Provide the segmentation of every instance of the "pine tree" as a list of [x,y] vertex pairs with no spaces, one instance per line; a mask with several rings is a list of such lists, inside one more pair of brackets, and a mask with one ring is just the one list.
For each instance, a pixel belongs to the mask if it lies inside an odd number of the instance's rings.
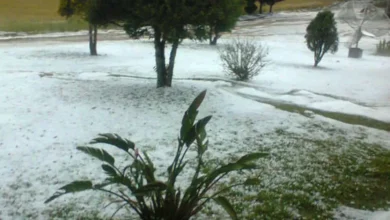
[[334,18],[334,14],[330,11],[324,11],[318,13],[316,17],[311,21],[306,30],[306,35],[305,35],[307,46],[310,50],[314,52],[314,61],[315,59],[314,66],[316,67],[323,57],[325,53],[329,51],[333,53],[337,52],[339,40],[337,31],[336,22]]

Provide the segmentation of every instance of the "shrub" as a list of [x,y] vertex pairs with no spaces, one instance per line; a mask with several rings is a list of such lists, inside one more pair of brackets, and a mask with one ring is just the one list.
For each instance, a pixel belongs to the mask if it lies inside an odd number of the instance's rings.
[[234,41],[228,44],[220,50],[220,56],[225,72],[230,76],[232,76],[241,81],[245,81],[250,79],[259,74],[261,70],[268,62],[264,59],[268,54],[268,49],[264,46],[260,44],[255,43],[254,41],[246,40],[235,39]]
[[316,67],[323,57],[325,53],[329,51],[333,53],[337,52],[339,40],[337,31],[336,22],[334,18],[334,14],[330,11],[324,11],[318,13],[316,17],[311,21],[306,30],[306,35],[305,35],[307,46],[310,50],[314,52],[314,59],[315,61],[314,66]]
[[[208,116],[195,122],[199,107],[207,93],[203,91],[191,104],[183,116],[178,143],[177,151],[172,163],[167,169],[167,177],[165,181],[159,180],[155,175],[156,168],[146,152],[140,153],[133,142],[114,134],[101,134],[96,138],[92,140],[91,144],[109,144],[122,150],[132,159],[132,163],[122,167],[118,167],[113,156],[104,150],[87,146],[81,146],[77,149],[104,162],[102,168],[107,176],[104,182],[95,185],[90,181],[75,181],[62,187],[51,197],[44,202],[47,203],[63,195],[88,190],[101,191],[117,197],[123,205],[119,207],[127,206],[132,210],[143,220],[188,220],[202,209],[207,202],[213,200],[224,208],[233,219],[237,219],[236,213],[229,201],[220,194],[235,186],[256,184],[256,180],[248,179],[231,186],[217,190],[215,186],[230,172],[248,170],[256,168],[254,161],[268,154],[262,153],[254,153],[245,155],[235,162],[219,166],[207,173],[201,173],[204,166],[203,156],[208,147],[208,142],[205,127],[212,116]],[[196,147],[197,154],[195,171],[189,186],[184,191],[176,187],[176,179],[182,173],[188,162],[185,157],[190,147]],[[107,186],[117,185],[117,190],[107,189]],[[124,186],[127,191],[121,190],[120,186]]]
[[376,53],[379,55],[388,56],[390,56],[390,40],[388,41],[387,42],[384,38],[384,40],[381,40],[377,45],[377,49]]
[[255,0],[247,0],[246,3],[246,7],[245,5],[244,9],[247,14],[253,14],[257,9],[257,7],[255,3]]

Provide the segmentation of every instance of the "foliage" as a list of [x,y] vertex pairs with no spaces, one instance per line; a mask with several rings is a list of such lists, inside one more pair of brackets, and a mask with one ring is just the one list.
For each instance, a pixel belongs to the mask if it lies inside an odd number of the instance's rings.
[[270,6],[269,8],[269,12],[272,13],[272,9],[275,3],[281,2],[285,0],[246,0],[246,5],[245,10],[247,14],[253,14],[257,9],[256,1],[259,5],[259,14],[262,14],[263,10],[264,3]]
[[[151,159],[146,152],[140,153],[133,142],[114,134],[101,134],[90,143],[93,144],[109,144],[123,151],[132,159],[132,163],[122,167],[117,166],[114,157],[104,150],[87,146],[81,146],[77,149],[103,162],[102,168],[107,176],[105,181],[96,185],[89,181],[75,181],[62,187],[51,197],[44,202],[47,203],[65,194],[89,190],[102,191],[117,197],[124,204],[120,207],[127,206],[137,213],[140,218],[144,220],[160,219],[165,220],[185,220],[201,211],[205,204],[211,200],[222,206],[233,219],[238,219],[235,211],[228,200],[220,194],[238,185],[250,185],[254,182],[250,179],[215,191],[214,189],[226,175],[234,171],[252,170],[256,167],[253,161],[268,155],[264,153],[254,153],[246,155],[234,162],[219,166],[206,173],[201,173],[205,163],[203,157],[208,147],[208,142],[205,127],[210,120],[211,116],[195,121],[198,113],[198,109],[207,93],[205,91],[196,97],[183,116],[176,154],[172,163],[167,170],[167,178],[164,182],[155,176],[156,169]],[[195,147],[197,153],[195,170],[190,185],[184,190],[176,187],[177,178],[183,171],[189,161],[186,157],[187,152]],[[107,186],[118,185],[117,191],[107,189]],[[126,187],[126,191],[121,190],[120,186]]]
[[60,2],[58,12],[61,16],[69,18],[70,17],[74,16],[74,15],[82,17],[83,19],[89,23],[89,38],[90,54],[93,55],[97,55],[97,51],[96,47],[97,43],[97,26],[100,25],[104,25],[108,24],[104,22],[99,22],[100,20],[93,19],[90,15],[91,15],[90,11],[93,9],[94,3],[93,5],[93,0],[60,0]]
[[314,52],[314,59],[315,61],[314,66],[316,67],[323,57],[325,53],[329,51],[333,53],[337,52],[339,40],[337,31],[336,22],[334,18],[334,14],[330,11],[323,11],[318,13],[316,17],[311,21],[306,30],[306,35],[305,35],[307,46],[310,50]]
[[[146,32],[150,27],[152,30],[154,42],[157,78],[157,87],[170,87],[172,83],[174,64],[178,47],[181,42],[186,38],[203,40],[207,38],[208,33],[205,31],[209,21],[207,17],[221,7],[220,1],[182,0],[184,1],[170,0],[131,0],[95,0],[94,8],[91,12],[91,16],[99,18],[103,20],[112,20],[124,23],[125,31],[132,37]],[[165,48],[168,43],[172,43],[170,54],[167,63],[165,57]],[[227,16],[222,19],[227,19]]]
[[[269,13],[272,13],[272,9],[273,7],[276,3],[284,1],[285,0],[259,0],[262,5],[262,2],[264,2],[268,5],[270,6],[269,11]],[[260,13],[262,13],[261,11]]]
[[74,15],[81,15],[85,13],[86,9],[86,1],[84,0],[60,0],[59,5],[58,12],[61,16],[66,17],[70,17]]
[[246,7],[244,9],[247,14],[253,14],[257,9],[257,7],[255,3],[257,1],[253,0],[247,0],[246,3]]
[[221,32],[227,32],[232,30],[235,26],[238,19],[241,14],[241,9],[243,4],[244,4],[243,0],[221,0],[219,3],[220,7],[215,7],[208,17],[208,25],[210,30],[209,37],[209,41],[211,45],[216,45],[218,40],[221,36]]
[[377,49],[376,53],[379,55],[388,56],[390,56],[390,41],[386,41],[385,39],[383,40],[381,40],[377,45]]
[[254,42],[249,40],[245,40],[235,39],[234,41],[228,44],[220,50],[220,57],[224,68],[226,72],[230,75],[234,77],[238,80],[245,81],[250,79],[254,76],[258,75],[267,62],[266,62],[265,58],[268,54],[268,49],[261,45],[259,45]]

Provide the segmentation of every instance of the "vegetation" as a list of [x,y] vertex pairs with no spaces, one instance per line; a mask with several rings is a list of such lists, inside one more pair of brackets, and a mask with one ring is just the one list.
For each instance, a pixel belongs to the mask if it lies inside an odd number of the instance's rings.
[[92,0],[60,0],[60,5],[58,11],[59,14],[67,18],[74,16],[72,15],[77,15],[81,17],[88,23],[89,29],[89,41],[90,55],[95,56],[97,55],[97,28],[98,24],[94,23],[92,23],[92,22],[88,16],[88,11],[91,6]]
[[315,59],[314,66],[316,67],[322,59],[325,53],[329,52],[333,53],[337,52],[338,48],[338,42],[339,44],[336,22],[334,18],[334,14],[330,11],[324,11],[318,13],[316,17],[311,21],[306,30],[306,35],[305,35],[307,46],[310,50],[314,52],[314,61]]
[[210,31],[209,36],[209,41],[210,45],[217,45],[217,40],[221,37],[221,33],[230,31],[234,28],[239,16],[241,15],[241,9],[243,4],[243,0],[223,0],[219,2],[220,7],[215,7],[214,9],[208,17],[208,26]]
[[259,45],[252,41],[246,40],[237,39],[228,44],[220,50],[220,57],[222,61],[223,66],[228,75],[232,76],[241,81],[246,81],[250,79],[259,74],[261,70],[267,63],[265,59],[268,54],[268,49],[261,45]]
[[[207,29],[210,22],[217,21],[213,23],[212,31],[218,34],[219,29],[230,29],[237,19],[239,14],[232,13],[226,16],[219,16],[225,9],[221,9],[221,3],[216,1],[207,1],[189,0],[185,1],[167,0],[168,1],[153,0],[146,2],[142,0],[135,0],[131,1],[121,0],[109,0],[105,1],[96,1],[90,13],[91,17],[95,18],[97,22],[113,22],[124,23],[124,27],[129,36],[137,38],[152,29],[152,34],[154,39],[155,57],[157,77],[157,87],[171,87],[176,56],[180,44],[185,38],[203,40],[208,37]],[[168,62],[166,62],[165,49],[168,43],[172,44]],[[228,8],[235,5],[231,4]]]
[[[389,200],[388,173],[390,163],[390,151],[382,146],[375,144],[370,144],[363,141],[342,137],[341,133],[346,131],[331,128],[326,128],[321,125],[311,124],[312,129],[321,130],[325,128],[330,130],[325,131],[328,135],[333,134],[330,138],[309,138],[281,129],[276,130],[274,134],[266,134],[258,139],[273,138],[273,142],[260,150],[271,150],[278,153],[272,154],[272,159],[278,161],[271,165],[266,163],[255,171],[253,175],[259,175],[259,185],[243,188],[239,187],[228,193],[237,212],[244,213],[242,219],[252,220],[257,219],[333,219],[335,210],[341,205],[358,209],[369,210],[387,209]],[[229,184],[233,184],[235,180],[233,175]],[[258,142],[260,147],[262,142]]]
[[244,9],[247,14],[252,14],[257,10],[256,1],[254,0],[247,0],[247,1],[246,5]]
[[273,6],[277,3],[284,1],[285,0],[258,0],[260,6],[259,9],[259,13],[262,14],[263,12],[263,8],[264,4],[270,5],[269,6],[269,13],[272,13]]
[[[0,0],[0,31],[17,32],[42,33],[43,32],[60,32],[69,31],[88,30],[88,23],[82,20],[76,19],[77,15],[74,19],[67,20],[58,15],[57,11],[59,7],[59,0],[31,0],[27,1],[23,0]],[[327,6],[338,1],[336,0],[323,0],[319,1],[303,0],[289,0],[278,3],[274,10],[280,11],[281,10],[292,10],[308,8],[314,8]]]
[[[102,134],[93,140],[90,144],[109,144],[125,152],[133,162],[122,167],[116,166],[114,157],[104,150],[87,146],[81,146],[76,149],[104,162],[102,168],[108,178],[102,183],[94,184],[90,181],[75,181],[60,188],[58,192],[44,202],[47,203],[63,195],[88,190],[102,191],[118,198],[122,204],[118,210],[125,206],[131,209],[143,220],[187,220],[203,209],[205,204],[212,200],[223,207],[232,219],[238,219],[237,215],[227,198],[220,195],[235,186],[256,184],[257,182],[250,179],[222,188],[216,191],[214,189],[225,176],[232,172],[250,170],[256,167],[254,161],[268,155],[264,153],[254,153],[243,156],[235,162],[219,166],[206,173],[202,173],[205,167],[203,157],[208,147],[208,142],[205,128],[212,116],[208,116],[195,122],[198,110],[206,94],[205,91],[196,97],[183,116],[176,154],[171,165],[167,168],[167,179],[163,181],[158,179],[155,175],[156,168],[146,152],[141,153],[134,143],[115,134]],[[189,186],[184,191],[176,186],[176,180],[187,165],[186,154],[195,145],[197,154],[196,159],[196,167]],[[113,185],[118,186],[116,191],[106,188]],[[121,190],[120,186],[124,187],[127,191]]]
[[21,0],[15,0],[11,1],[7,0],[0,0],[0,31],[15,32],[28,32],[32,33],[51,32],[74,31],[82,30],[87,28],[87,24],[75,18],[75,19],[66,20],[62,18],[56,13],[59,6],[59,1],[54,0],[31,0],[27,1]]
[[331,5],[334,3],[339,2],[339,0],[324,0],[318,1],[298,0],[284,0],[286,1],[279,2],[276,7],[277,11],[288,10],[297,10],[304,9],[323,8]]
[[381,40],[377,45],[377,49],[376,53],[379,55],[386,56],[390,56],[390,41],[386,41],[385,39],[383,40]]

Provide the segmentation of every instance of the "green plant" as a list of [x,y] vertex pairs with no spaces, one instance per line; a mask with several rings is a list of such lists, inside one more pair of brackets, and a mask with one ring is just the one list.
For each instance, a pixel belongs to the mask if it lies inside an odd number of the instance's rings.
[[218,40],[222,35],[223,32],[230,32],[235,26],[238,19],[241,14],[241,7],[244,3],[243,0],[220,0],[220,7],[215,7],[212,11],[208,16],[209,36],[209,45],[216,45]]
[[246,5],[244,9],[247,14],[253,14],[257,9],[257,7],[255,3],[255,0],[247,0]]
[[337,31],[336,22],[334,18],[334,14],[330,11],[323,11],[318,13],[316,17],[311,21],[306,30],[306,35],[305,35],[307,46],[310,50],[314,52],[314,59],[315,61],[314,66],[316,67],[323,57],[325,53],[329,51],[333,53],[337,52],[339,40]]
[[261,70],[268,62],[264,59],[268,54],[268,50],[265,46],[259,45],[252,41],[248,40],[235,39],[235,40],[228,44],[220,50],[220,57],[224,68],[228,75],[230,75],[241,81],[246,81],[250,79],[259,74]]
[[[115,146],[132,158],[133,163],[120,168],[116,165],[114,157],[104,150],[86,146],[81,146],[77,149],[104,162],[102,168],[108,177],[103,183],[94,184],[90,181],[75,181],[62,187],[51,197],[44,202],[47,203],[65,194],[89,190],[103,191],[119,198],[123,204],[121,207],[128,206],[143,220],[186,220],[198,213],[208,201],[213,200],[224,208],[233,219],[237,219],[237,214],[228,200],[220,194],[235,186],[256,184],[257,180],[249,179],[221,189],[215,190],[215,186],[230,172],[248,170],[256,168],[254,161],[267,155],[266,153],[254,153],[246,155],[234,162],[219,166],[207,173],[200,173],[204,165],[203,156],[208,147],[208,142],[205,127],[212,116],[208,116],[195,122],[199,107],[204,99],[206,90],[196,97],[183,116],[176,154],[172,163],[167,170],[167,177],[165,181],[158,180],[154,174],[156,170],[152,161],[146,152],[140,153],[134,143],[115,134],[101,134],[90,143],[93,144],[102,143]],[[197,148],[196,167],[189,186],[183,191],[176,187],[176,179],[182,173],[188,162],[185,158],[187,152],[194,144]],[[124,186],[127,191],[121,190],[113,191],[105,188],[110,185]]]
[[384,40],[381,40],[377,45],[377,49],[376,53],[379,55],[390,56],[390,40],[388,41],[387,42],[384,38]]

